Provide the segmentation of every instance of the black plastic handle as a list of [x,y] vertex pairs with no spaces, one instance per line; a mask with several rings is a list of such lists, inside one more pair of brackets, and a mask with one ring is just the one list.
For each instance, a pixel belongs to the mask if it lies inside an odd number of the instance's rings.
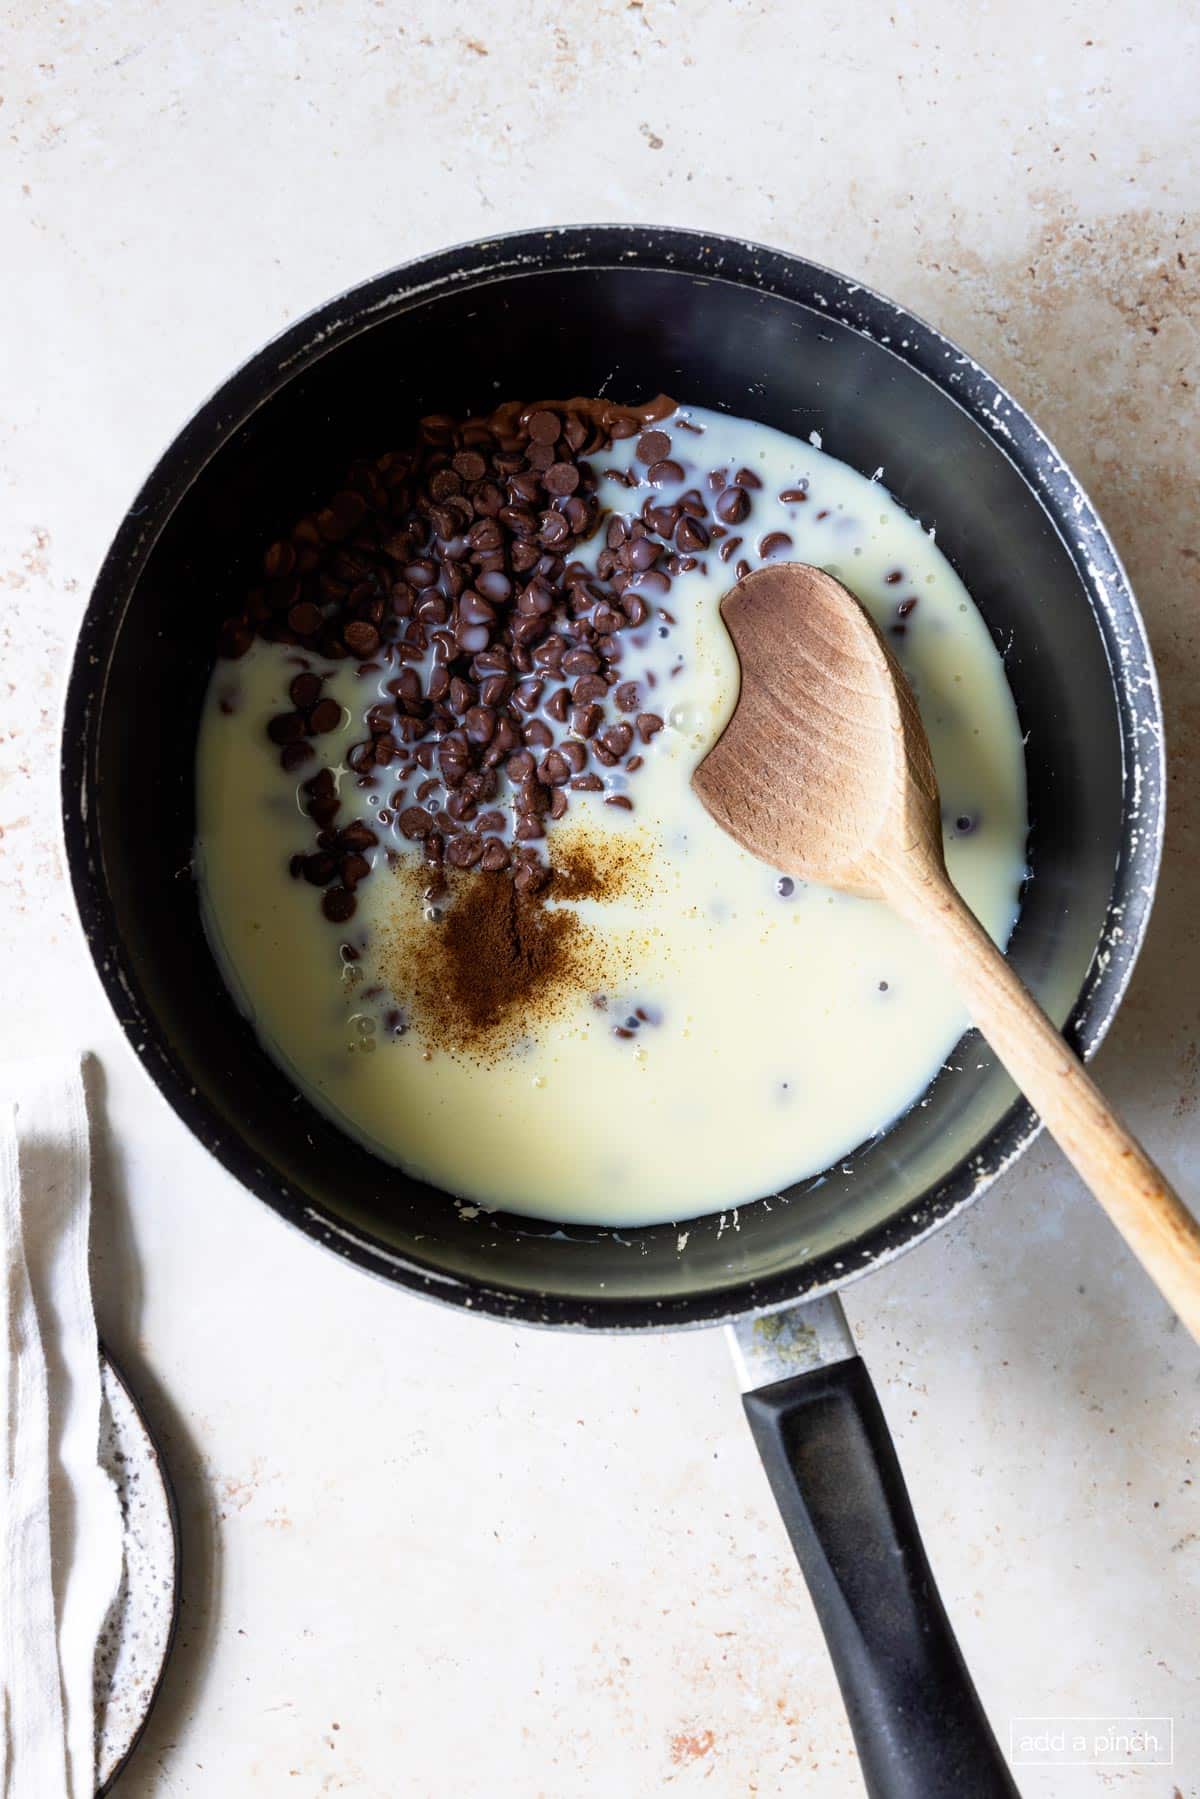
[[933,1579],[889,1432],[865,1364],[857,1356],[744,1394],[744,1407],[762,1460],[814,1603],[832,1657],[871,1799],[1013,1799],[1019,1792],[979,1701]]

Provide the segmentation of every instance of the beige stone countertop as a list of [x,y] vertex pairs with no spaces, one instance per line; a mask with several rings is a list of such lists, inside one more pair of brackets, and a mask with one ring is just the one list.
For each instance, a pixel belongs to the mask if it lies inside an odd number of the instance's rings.
[[[652,1793],[847,1799],[862,1791],[851,1740],[823,1644],[751,1444],[719,1333],[594,1341],[507,1329],[420,1304],[339,1264],[278,1222],[211,1162],[149,1086],[103,1002],[75,921],[57,842],[57,705],[74,633],[104,547],[148,466],[208,392],[266,337],[332,293],[418,252],[524,225],[608,218],[698,226],[792,248],[884,290],[956,337],[1029,407],[1089,488],[1127,561],[1159,661],[1170,728],[1171,816],[1157,911],[1129,998],[1096,1064],[1103,1082],[1185,1192],[1200,1194],[1200,516],[1199,14],[1184,0],[794,5],[743,0],[423,0],[27,2],[10,8],[0,119],[0,494],[0,885],[4,1054],[80,1043],[103,1061],[106,1125],[98,1169],[97,1276],[100,1322],[162,1437],[181,1503],[185,1563],[180,1637],[162,1696],[118,1799],[308,1799],[336,1793],[406,1799],[636,1799]],[[941,1589],[999,1734],[1015,1714],[1173,1715],[1175,1766],[1022,1772],[1033,1799],[1184,1799],[1199,1792],[1200,1360],[1049,1142],[1042,1141],[964,1220],[849,1293],[847,1306],[886,1407]]]

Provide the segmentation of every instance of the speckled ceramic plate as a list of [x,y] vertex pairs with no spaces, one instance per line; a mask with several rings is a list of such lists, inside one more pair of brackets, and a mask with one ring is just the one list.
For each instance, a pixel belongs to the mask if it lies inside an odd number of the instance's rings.
[[107,1793],[126,1763],[142,1733],[159,1688],[174,1634],[178,1603],[178,1531],[174,1501],[160,1456],[128,1387],[106,1356],[101,1357],[103,1408],[99,1459],[115,1483],[122,1511],[124,1560],[122,1578],[97,1647],[95,1682],[98,1793]]

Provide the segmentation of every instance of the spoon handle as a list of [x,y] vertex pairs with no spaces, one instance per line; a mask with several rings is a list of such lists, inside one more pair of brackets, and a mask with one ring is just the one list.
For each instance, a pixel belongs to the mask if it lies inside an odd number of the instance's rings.
[[946,958],[973,1020],[1169,1304],[1194,1337],[1200,1342],[1200,1225],[1094,1083],[1084,1067],[946,877],[939,872],[937,879],[891,882],[888,899]]

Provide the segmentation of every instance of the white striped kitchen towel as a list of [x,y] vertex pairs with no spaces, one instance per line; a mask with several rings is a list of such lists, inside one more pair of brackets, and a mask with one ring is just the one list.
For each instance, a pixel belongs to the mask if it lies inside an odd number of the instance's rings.
[[98,1461],[101,1396],[97,1339],[88,1267],[91,1188],[87,1111],[78,1057],[62,1061],[38,1061],[0,1070],[0,1341],[6,1402],[0,1516],[0,1685],[4,1712],[0,1741],[0,1794],[11,1799],[92,1799],[95,1790],[94,1661],[97,1638],[117,1589],[122,1569],[121,1523],[116,1493]]

